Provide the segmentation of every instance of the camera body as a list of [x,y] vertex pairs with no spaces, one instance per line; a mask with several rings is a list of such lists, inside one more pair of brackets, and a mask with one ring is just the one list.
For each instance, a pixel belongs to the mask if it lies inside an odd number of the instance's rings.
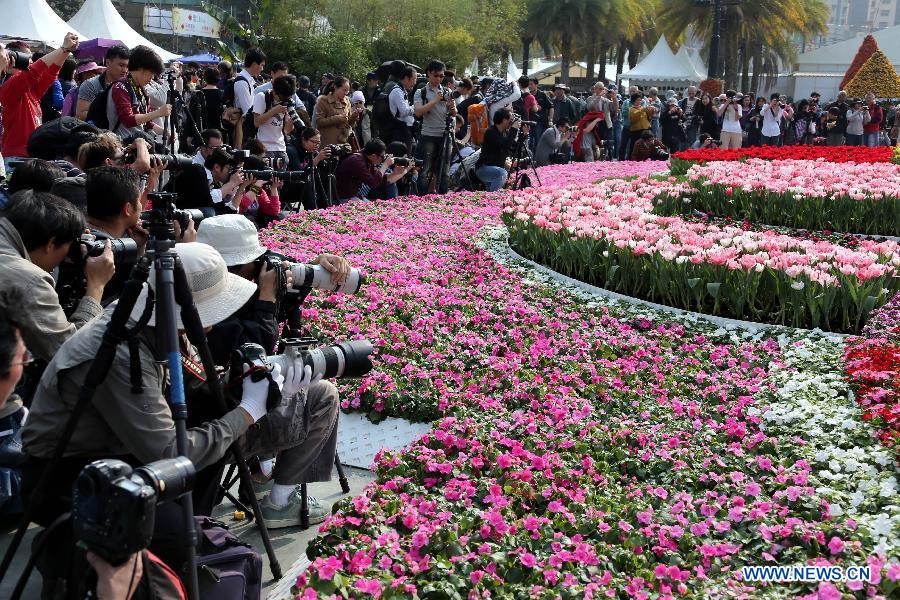
[[86,280],[84,274],[85,261],[91,257],[96,257],[103,254],[107,239],[109,240],[116,269],[128,272],[138,261],[138,249],[137,242],[130,238],[113,238],[97,239],[91,234],[82,234],[70,247],[67,257],[59,266],[56,289],[60,304],[65,314],[69,317],[75,311],[86,290]]
[[328,151],[331,159],[341,159],[352,154],[352,147],[348,144],[334,144],[326,145],[325,147]]
[[287,171],[271,169],[259,170],[250,170],[244,169],[243,173],[254,177],[259,180],[266,181],[270,181],[275,177],[286,183],[301,183],[305,182],[309,173],[307,170],[295,171]]
[[114,565],[123,564],[129,556],[146,548],[152,539],[155,521],[156,504],[175,499],[191,491],[195,476],[194,464],[184,456],[153,462],[133,470],[127,463],[114,459],[103,459],[92,462],[81,471],[74,484],[72,519],[75,535],[88,549]]
[[408,166],[412,163],[415,168],[421,169],[424,165],[424,159],[417,159],[409,157],[394,157],[394,165],[404,167]]
[[[265,376],[264,372],[271,372],[276,364],[280,367],[282,373],[286,372],[287,368],[299,360],[306,366],[311,367],[313,377],[320,376],[325,379],[336,378],[358,378],[368,373],[373,368],[369,356],[375,349],[369,340],[358,340],[343,342],[337,344],[312,348],[316,340],[312,338],[288,338],[283,340],[284,350],[282,354],[266,355],[265,350],[257,344],[244,344],[236,350],[231,361],[232,369],[239,368],[244,364],[249,364],[260,368],[249,376],[252,380],[258,381]],[[270,410],[277,404],[270,395],[266,407]]]
[[182,232],[188,229],[191,219],[197,228],[204,218],[202,211],[195,209],[179,209],[174,205],[178,194],[163,192],[149,193],[149,198],[152,202],[153,209],[141,212],[141,218],[142,226],[150,232],[152,236],[158,239],[174,239],[174,222],[178,222]]
[[[156,154],[150,154],[150,158],[151,164],[156,163],[166,163],[165,171],[178,171],[189,167],[192,163],[192,157],[184,154],[170,154],[166,155]],[[124,164],[133,164],[137,157],[136,153],[133,149],[125,153],[124,160]]]
[[[272,269],[281,269],[284,261],[290,263],[290,269],[294,281],[293,285],[294,289],[317,289],[334,292],[352,294],[358,293],[361,287],[365,282],[365,276],[358,268],[351,268],[347,278],[344,283],[335,285],[331,281],[331,273],[319,265],[298,263],[287,257],[271,251],[268,251],[255,260],[258,272],[265,263]],[[279,292],[279,297],[288,290],[284,289]],[[287,287],[285,282],[281,287]]]
[[19,70],[27,70],[32,61],[32,54],[25,52],[13,50],[5,50],[9,60],[9,67]]

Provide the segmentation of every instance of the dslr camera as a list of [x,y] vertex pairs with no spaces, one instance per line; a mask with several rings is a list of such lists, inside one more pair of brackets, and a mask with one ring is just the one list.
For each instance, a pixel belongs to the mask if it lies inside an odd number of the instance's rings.
[[32,54],[25,52],[13,50],[4,50],[7,54],[9,65],[12,68],[19,70],[27,70],[32,61]]
[[295,171],[289,171],[269,169],[261,170],[254,170],[244,169],[242,172],[246,175],[252,176],[259,180],[270,181],[275,177],[286,183],[302,183],[306,181],[308,174],[307,170]]
[[341,159],[348,156],[352,153],[352,149],[350,144],[333,144],[325,146],[329,153],[331,159]]
[[150,232],[152,236],[158,239],[174,239],[174,222],[178,222],[182,232],[187,230],[192,219],[196,229],[204,218],[202,211],[195,209],[177,209],[175,204],[178,194],[167,192],[156,192],[147,195],[152,202],[153,209],[141,212],[142,226]]
[[71,316],[77,307],[86,290],[86,280],[84,274],[85,261],[89,258],[103,255],[107,239],[110,241],[114,261],[117,271],[121,270],[128,271],[138,262],[138,249],[137,242],[130,238],[113,238],[98,239],[92,234],[82,234],[70,247],[67,257],[59,266],[56,289],[61,306],[67,316]]
[[[283,255],[270,251],[268,251],[255,260],[258,274],[264,264],[282,274],[282,262],[290,262],[290,268],[293,278],[293,289],[317,289],[334,292],[350,294],[357,294],[365,280],[365,276],[358,268],[351,268],[347,278],[342,284],[331,284],[331,274],[320,265],[298,263]],[[280,276],[279,281],[280,294],[286,291],[286,277],[283,281]]]
[[121,565],[133,554],[147,548],[153,536],[156,504],[176,499],[191,491],[195,477],[194,464],[184,456],[153,462],[133,470],[127,463],[114,459],[103,459],[92,462],[82,470],[74,484],[72,519],[75,535],[92,552],[100,556],[113,565]]
[[[192,163],[192,157],[187,155],[179,154],[170,154],[166,155],[158,154],[149,154],[151,163],[166,163],[165,171],[177,171],[189,167]],[[133,164],[136,159],[136,152],[132,150],[125,153],[124,160],[124,164]]]
[[407,157],[394,157],[394,165],[403,167],[408,166],[412,163],[415,168],[421,169],[424,165],[424,160]]

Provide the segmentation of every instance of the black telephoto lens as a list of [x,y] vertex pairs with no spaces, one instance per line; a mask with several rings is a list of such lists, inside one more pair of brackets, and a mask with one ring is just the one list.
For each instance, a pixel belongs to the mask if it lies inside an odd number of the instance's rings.
[[193,463],[187,457],[177,457],[169,459],[164,459],[150,463],[135,469],[132,478],[137,476],[156,491],[157,502],[161,503],[175,499],[192,490],[196,473]]

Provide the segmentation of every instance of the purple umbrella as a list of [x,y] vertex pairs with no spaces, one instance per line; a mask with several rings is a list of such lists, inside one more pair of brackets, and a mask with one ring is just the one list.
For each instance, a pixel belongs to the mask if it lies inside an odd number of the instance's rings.
[[99,63],[103,63],[108,50],[110,47],[118,45],[126,45],[122,42],[114,39],[96,38],[81,42],[78,48],[74,54],[77,58],[81,59],[92,58]]

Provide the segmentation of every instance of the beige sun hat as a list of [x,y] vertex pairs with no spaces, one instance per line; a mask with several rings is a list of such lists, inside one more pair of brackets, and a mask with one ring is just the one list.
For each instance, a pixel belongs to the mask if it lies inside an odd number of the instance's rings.
[[[228,272],[224,259],[216,249],[206,244],[195,242],[176,244],[175,250],[181,260],[203,327],[215,325],[233,314],[246,304],[257,290],[256,284],[234,274]],[[155,268],[151,268],[148,283],[144,285],[130,317],[136,321],[140,319],[146,305],[148,293],[148,287],[155,290],[156,283]],[[176,309],[177,327],[183,329],[179,308]],[[147,325],[155,325],[156,307]]]
[[242,265],[251,262],[267,251],[260,243],[256,226],[244,216],[239,214],[226,214],[204,219],[200,224],[197,234],[197,242],[208,244],[217,250],[222,256],[227,266]]

